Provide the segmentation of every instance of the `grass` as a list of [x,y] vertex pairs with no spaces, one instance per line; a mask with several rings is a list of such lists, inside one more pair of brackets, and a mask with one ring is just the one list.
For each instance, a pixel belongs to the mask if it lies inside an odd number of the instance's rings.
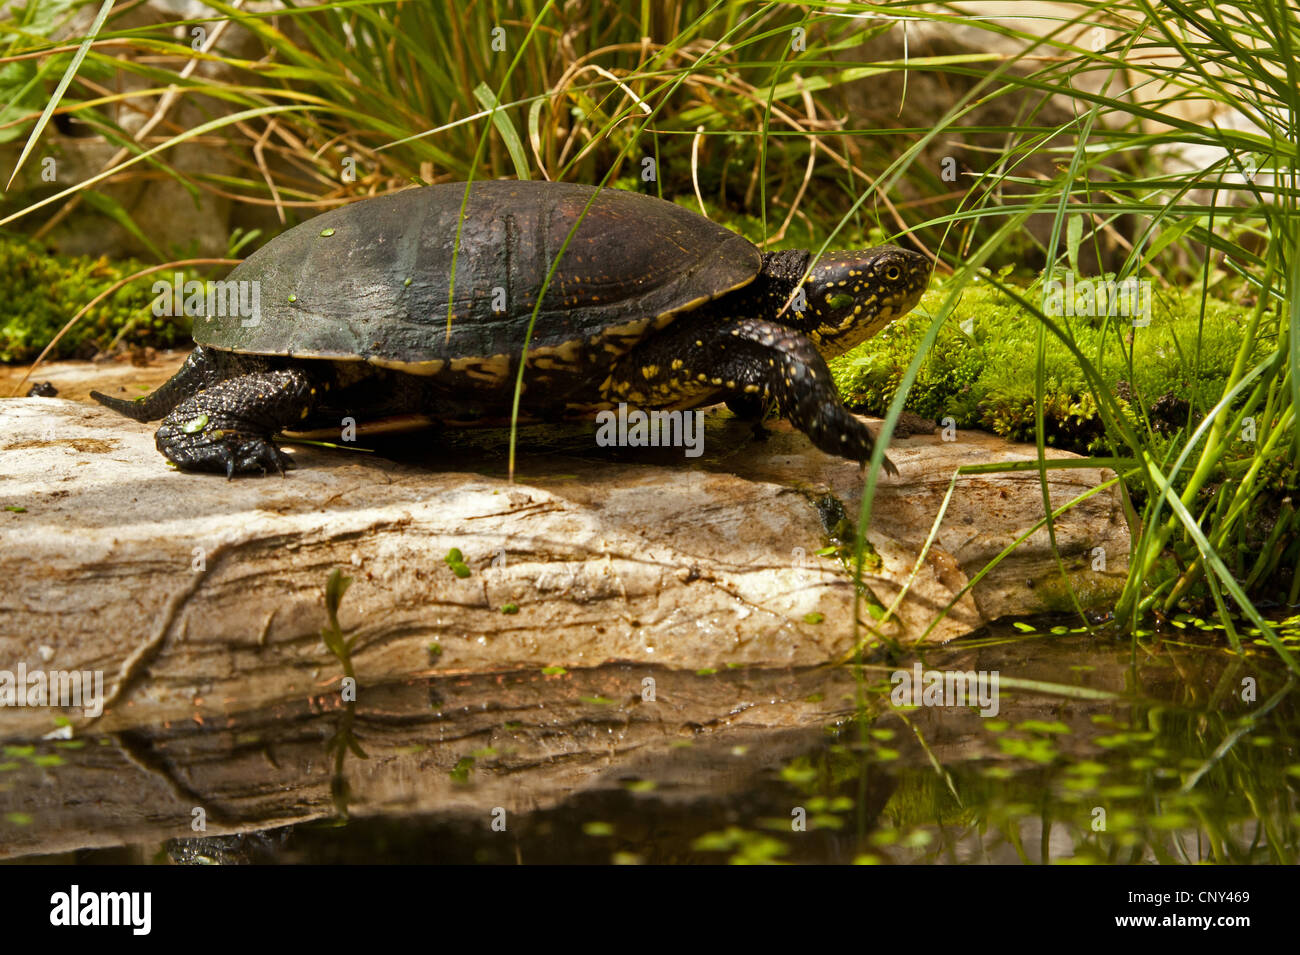
[[[1263,475],[1278,476],[1287,496],[1295,486],[1297,346],[1300,313],[1293,292],[1297,275],[1296,98],[1294,49],[1300,37],[1296,11],[1282,3],[1264,3],[1242,14],[1207,4],[1168,3],[1160,13],[1149,4],[1101,4],[1040,40],[1024,36],[1024,56],[1036,55],[1030,70],[990,72],[935,125],[942,130],[966,111],[975,92],[994,95],[1070,94],[1079,109],[1074,121],[1056,129],[1008,127],[1011,145],[968,194],[969,208],[940,217],[968,251],[897,387],[888,413],[897,416],[940,330],[953,314],[965,286],[981,274],[1039,320],[1034,346],[1034,438],[1039,447],[1046,507],[1045,461],[1049,342],[1061,345],[1074,357],[1129,481],[1139,481],[1144,502],[1132,514],[1135,537],[1130,575],[1116,613],[1131,628],[1149,611],[1170,609],[1202,583],[1224,620],[1231,620],[1227,599],[1260,630],[1291,669],[1298,667],[1221,555],[1226,545],[1246,534],[1251,502],[1268,488]],[[1202,280],[1197,335],[1180,343],[1195,370],[1203,359],[1212,267],[1222,267],[1256,299],[1220,393],[1189,407],[1187,425],[1173,447],[1130,422],[1101,369],[1106,357],[1132,367],[1136,338],[1149,330],[1112,321],[1103,353],[1084,349],[1076,321],[1048,311],[1048,299],[1017,292],[987,271],[1001,234],[982,241],[967,226],[987,216],[1016,228],[1040,211],[1052,214],[1044,285],[1076,265],[1090,242],[1100,260],[1100,238],[1121,215],[1141,215],[1143,223],[1117,275],[1162,285]],[[1154,152],[1207,144],[1222,150],[1221,159],[1198,171],[1173,175],[1139,165]],[[1209,102],[1252,118],[1257,131],[1210,127],[1180,118],[1173,106]],[[1256,439],[1247,468],[1229,484],[1226,468],[1234,439],[1249,417]],[[1015,175],[1017,163],[1041,148],[1058,155],[1058,174],[1044,181]],[[1104,24],[1099,43],[1082,47],[1068,35],[1088,22]],[[1160,91],[1154,108],[1135,105],[1125,92],[1147,87]],[[1300,564],[1280,562],[1293,571],[1287,598],[1293,602],[1300,587]],[[1295,537],[1294,515],[1284,509],[1279,514],[1280,534]],[[1154,57],[1171,50],[1182,53],[1182,64]],[[915,156],[915,147],[896,163],[900,173]],[[1221,490],[1208,502],[1201,495],[1217,481]],[[1260,582],[1268,573],[1258,562],[1250,580]]]
[[[218,18],[134,27],[112,12],[71,72],[82,45],[49,39],[72,3],[27,3],[0,27],[0,136],[34,143],[55,123],[75,123],[122,148],[99,176],[57,192],[33,194],[0,223],[30,229],[36,238],[103,183],[173,177],[198,190],[271,209],[283,224],[348,200],[410,184],[503,176],[621,184],[698,203],[771,248],[803,243],[819,251],[898,238],[933,252],[944,280],[915,316],[837,369],[851,400],[886,416],[886,439],[904,407],[939,412],[1036,443],[1045,504],[1049,443],[1102,454],[1121,471],[1133,530],[1130,576],[1115,613],[1131,631],[1153,615],[1208,602],[1228,624],[1227,641],[1239,647],[1236,618],[1249,621],[1292,670],[1300,669],[1256,602],[1300,600],[1300,517],[1293,505],[1300,451],[1294,414],[1300,402],[1300,218],[1297,214],[1300,13],[1282,0],[1231,8],[1204,1],[1078,3],[1076,16],[1022,30],[1017,20],[975,19],[914,4],[595,3],[582,7],[529,1],[443,5],[352,0],[251,15],[217,1]],[[1134,326],[1128,316],[1063,316],[1046,293],[1053,282],[1099,269],[1146,284],[1155,306],[1151,326]],[[907,57],[884,61],[862,54],[862,42],[929,23],[984,31],[988,42],[942,56],[913,45]],[[188,175],[168,163],[169,150],[192,141],[229,151],[241,164],[235,176]],[[900,112],[922,79],[948,85],[936,114],[890,122],[893,96]],[[859,522],[869,521],[880,457],[869,472]],[[860,122],[862,94],[892,102]],[[175,119],[179,104],[197,108],[205,121],[184,126]],[[957,179],[943,157],[960,152]],[[242,30],[256,55],[234,42]],[[961,327],[978,303],[972,332]]]

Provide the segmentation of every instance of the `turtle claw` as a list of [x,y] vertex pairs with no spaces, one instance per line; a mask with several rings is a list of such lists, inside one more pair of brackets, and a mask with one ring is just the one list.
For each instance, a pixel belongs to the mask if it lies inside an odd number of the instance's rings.
[[237,435],[237,443],[232,446],[227,446],[225,461],[228,480],[236,473],[245,474],[257,472],[265,475],[274,471],[285,477],[286,471],[294,466],[292,460],[279,449],[272,441],[257,435]]
[[227,427],[214,427],[191,433],[165,422],[158,432],[156,442],[159,450],[183,470],[224,473],[228,480],[239,474],[268,473],[275,471],[284,476],[286,470],[293,467],[293,462],[268,437]]
[[267,474],[274,471],[284,475],[294,462],[273,443],[272,436],[290,423],[298,422],[308,414],[313,387],[311,378],[300,369],[282,369],[225,379],[185,400],[166,417],[155,435],[158,449],[182,470],[224,473],[228,480],[239,474]]

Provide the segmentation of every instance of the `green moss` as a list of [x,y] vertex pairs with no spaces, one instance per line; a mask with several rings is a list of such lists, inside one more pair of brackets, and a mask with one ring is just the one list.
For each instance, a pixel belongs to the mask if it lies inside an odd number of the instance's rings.
[[[1134,328],[1127,319],[1068,319],[1077,347],[1099,370],[1133,424],[1138,425],[1144,410],[1156,432],[1174,432],[1186,423],[1189,406],[1201,413],[1217,400],[1232,365],[1250,309],[1210,298],[1202,327],[1198,290],[1163,292],[1153,304],[1150,326]],[[950,416],[957,428],[980,428],[1010,439],[1032,441],[1035,427],[1035,378],[1038,320],[991,286],[978,282],[969,286],[921,367],[904,408],[937,421]],[[832,374],[849,407],[879,417],[887,410],[932,318],[947,292],[937,285],[927,293],[919,307],[872,339],[831,363]],[[1104,452],[1108,445],[1096,401],[1073,354],[1049,332],[1045,358],[1044,412],[1046,444],[1084,453]],[[1253,361],[1262,358],[1269,339],[1261,335]]]
[[[0,324],[0,362],[20,362],[33,360],[75,314],[109,286],[146,266],[138,261],[55,255],[24,237],[0,234],[0,288],[4,289],[5,301]],[[191,327],[189,318],[152,315],[153,281],[171,279],[170,271],[145,277],[113,293],[88,313],[60,340],[52,355],[58,358],[88,358],[110,346],[127,323],[133,323],[122,339],[131,345],[160,347],[189,346]]]

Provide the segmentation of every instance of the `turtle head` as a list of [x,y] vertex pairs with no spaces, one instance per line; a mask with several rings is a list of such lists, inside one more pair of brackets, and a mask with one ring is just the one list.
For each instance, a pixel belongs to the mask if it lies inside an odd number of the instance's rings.
[[892,246],[879,246],[863,250],[828,252],[816,261],[798,288],[803,296],[795,295],[796,285],[807,270],[811,255],[803,250],[765,253],[763,269],[771,288],[781,299],[778,309],[795,294],[794,302],[777,319],[780,323],[797,329],[809,336],[827,359],[843,353],[872,336],[916,305],[928,284],[931,272],[930,260],[922,254]]

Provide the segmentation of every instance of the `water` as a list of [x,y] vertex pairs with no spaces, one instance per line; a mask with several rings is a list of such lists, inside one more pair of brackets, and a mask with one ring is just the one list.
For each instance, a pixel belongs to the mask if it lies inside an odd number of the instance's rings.
[[[913,658],[795,672],[731,669],[689,675],[631,664],[557,673],[534,671],[425,679],[366,691],[352,712],[331,696],[232,718],[226,726],[188,724],[68,741],[9,745],[0,761],[0,855],[18,861],[137,862],[712,862],[1039,863],[1044,862],[1295,863],[1300,825],[1296,687],[1272,650],[1250,641],[1242,659],[1225,650],[1221,632],[1184,627],[1138,639],[1068,632],[1076,621],[1036,621],[925,653],[925,669],[997,672],[1000,681],[996,717],[967,706],[892,707],[893,672],[912,669]],[[1300,626],[1282,631],[1295,648]]]

